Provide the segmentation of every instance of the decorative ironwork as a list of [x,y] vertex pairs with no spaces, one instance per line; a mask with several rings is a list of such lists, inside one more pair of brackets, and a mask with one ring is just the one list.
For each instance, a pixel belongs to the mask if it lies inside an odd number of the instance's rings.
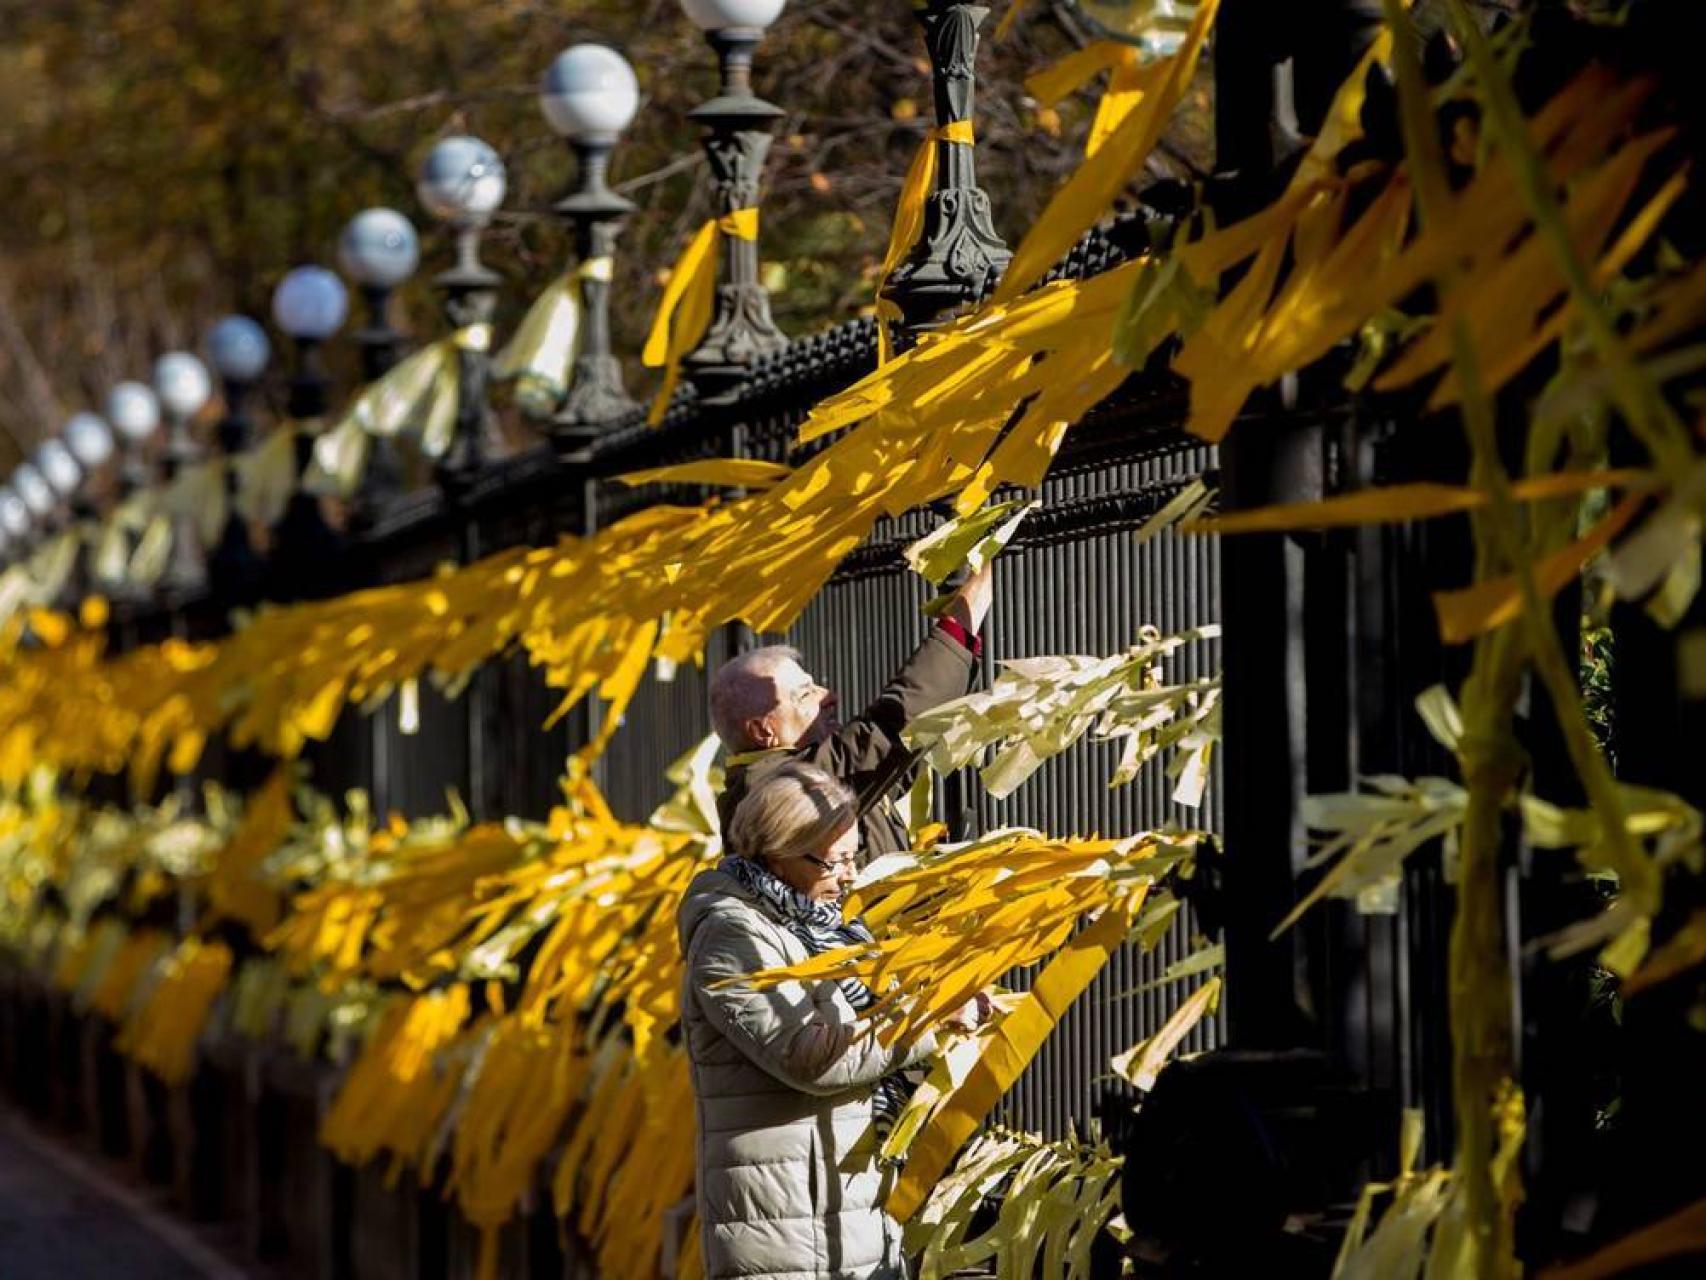
[[[609,308],[611,283],[607,276],[589,271],[581,278],[582,330],[570,388],[552,424],[552,436],[560,455],[569,460],[581,456],[610,424],[635,412],[636,404],[625,390],[620,359],[612,353]],[[577,190],[555,205],[555,211],[573,224],[580,263],[612,259],[622,224],[635,206],[608,186],[609,143],[575,142],[581,179]]]
[[[718,56],[722,88],[717,97],[692,110],[688,115],[708,129],[703,143],[715,185],[715,206],[719,216],[757,207],[760,181],[772,140],[771,127],[784,112],[751,92],[751,67],[760,34],[743,28],[711,32],[707,37]],[[743,380],[754,362],[786,346],[787,340],[772,319],[768,294],[759,279],[758,242],[731,235],[722,236],[722,265],[712,322],[699,346],[684,359],[684,368],[704,401],[714,403],[727,398]]]
[[[1012,256],[993,224],[990,199],[977,183],[974,146],[938,139],[935,189],[926,200],[922,233],[906,260],[895,270],[884,292],[901,310],[909,330],[923,327],[945,312],[976,300],[993,288]],[[933,0],[918,10],[932,67],[934,106],[938,128],[973,119],[978,32],[989,11],[986,6]]]

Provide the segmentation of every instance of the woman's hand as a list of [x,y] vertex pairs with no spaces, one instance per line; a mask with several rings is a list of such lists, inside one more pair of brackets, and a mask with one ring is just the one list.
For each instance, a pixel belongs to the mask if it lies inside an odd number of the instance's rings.
[[973,999],[969,1001],[954,1015],[944,1022],[949,1029],[970,1033],[991,1019],[994,1007],[990,996],[985,992],[979,992]]

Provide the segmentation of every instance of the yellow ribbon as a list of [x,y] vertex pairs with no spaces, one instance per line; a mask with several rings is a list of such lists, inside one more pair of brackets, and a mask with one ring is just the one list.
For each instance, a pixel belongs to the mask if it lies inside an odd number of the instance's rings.
[[582,286],[587,279],[607,282],[613,278],[613,260],[607,255],[587,259],[549,285],[534,302],[507,345],[494,359],[493,373],[499,379],[517,378],[517,399],[528,411],[546,415],[554,410],[569,389],[575,357],[579,347],[584,309]]
[[1111,40],[1098,40],[1068,55],[1026,79],[1024,86],[1041,107],[1052,107],[1071,93],[1081,89],[1103,71],[1112,71],[1108,85],[1101,98],[1085,146],[1085,158],[1093,156],[1142,99],[1148,78],[1137,47]]
[[945,142],[956,145],[973,146],[975,141],[972,121],[962,120],[931,129],[925,134],[904,178],[893,221],[890,238],[877,289],[879,364],[886,364],[893,356],[890,324],[904,318],[898,306],[884,298],[883,294],[892,275],[903,262],[922,232],[925,204],[936,183],[938,144]]
[[667,411],[680,375],[680,362],[703,338],[715,311],[716,253],[722,234],[753,242],[758,238],[759,210],[750,206],[705,222],[691,239],[672,270],[643,351],[642,360],[647,367],[664,369],[664,381],[648,413],[648,423],[658,426]]
[[436,458],[447,452],[453,435],[459,383],[458,351],[482,353],[490,349],[493,331],[489,323],[470,324],[412,354],[362,391],[336,426],[323,433],[316,432],[314,453],[302,485],[307,492],[348,497],[358,488],[367,462],[369,436],[395,437],[413,429],[420,434],[422,453]]

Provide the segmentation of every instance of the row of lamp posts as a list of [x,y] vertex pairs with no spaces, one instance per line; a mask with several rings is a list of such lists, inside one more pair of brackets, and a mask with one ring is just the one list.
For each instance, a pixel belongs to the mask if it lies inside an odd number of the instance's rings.
[[[637,79],[622,55],[599,44],[578,44],[559,55],[545,72],[539,102],[548,125],[570,143],[578,159],[578,184],[553,210],[571,225],[581,270],[582,326],[569,388],[551,416],[549,430],[560,457],[581,458],[605,430],[636,413],[610,340],[610,259],[632,203],[608,185],[611,152],[640,105]],[[199,447],[188,427],[212,395],[211,377],[197,356],[175,351],[158,360],[152,385],[128,381],[112,389],[105,418],[80,412],[0,489],[0,557],[15,559],[44,532],[93,514],[85,479],[119,455],[116,500],[139,491],[198,461]],[[991,221],[989,199],[977,185],[973,146],[943,139],[919,241],[884,289],[903,317],[903,338],[989,290],[1010,257]],[[781,109],[752,92],[753,55],[786,0],[680,0],[687,16],[704,32],[719,61],[719,92],[688,114],[701,125],[718,217],[757,208],[760,182]],[[451,327],[460,332],[492,323],[501,279],[479,259],[480,235],[505,196],[506,174],[499,154],[478,138],[454,137],[440,141],[427,156],[416,189],[422,205],[454,233],[455,262],[433,280]],[[724,234],[711,321],[682,369],[702,403],[727,402],[757,363],[786,346],[760,277],[757,239]],[[355,335],[368,381],[394,367],[405,343],[388,318],[392,293],[415,272],[419,243],[408,218],[390,209],[368,209],[351,220],[340,237],[338,263],[365,299],[366,319]],[[295,349],[285,411],[298,424],[322,421],[330,405],[320,347],[344,325],[349,302],[343,281],[327,269],[307,265],[286,274],[272,297],[272,319]],[[248,404],[272,357],[262,326],[240,314],[222,319],[207,335],[207,352],[223,387],[223,413],[214,442],[225,458],[237,458],[256,445]],[[917,8],[933,70],[937,127],[972,119],[975,54],[984,6],[922,0]],[[459,393],[452,447],[437,465],[437,480],[452,494],[490,458],[489,355],[481,344],[458,345]],[[191,530],[176,529],[162,588],[192,595],[207,581],[256,582],[260,553],[234,513],[217,545],[200,549]],[[400,489],[400,464],[388,440],[374,440],[357,510],[373,511]],[[275,531],[277,545],[329,537],[317,500],[298,493]],[[298,473],[306,468],[314,437],[308,429],[298,435]]]

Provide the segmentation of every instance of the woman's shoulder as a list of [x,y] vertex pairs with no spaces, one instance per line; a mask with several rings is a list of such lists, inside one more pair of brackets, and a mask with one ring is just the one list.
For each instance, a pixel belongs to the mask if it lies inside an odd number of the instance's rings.
[[689,885],[677,913],[678,927],[684,953],[690,948],[693,938],[701,932],[774,932],[779,926],[734,876],[713,868],[700,872]]

